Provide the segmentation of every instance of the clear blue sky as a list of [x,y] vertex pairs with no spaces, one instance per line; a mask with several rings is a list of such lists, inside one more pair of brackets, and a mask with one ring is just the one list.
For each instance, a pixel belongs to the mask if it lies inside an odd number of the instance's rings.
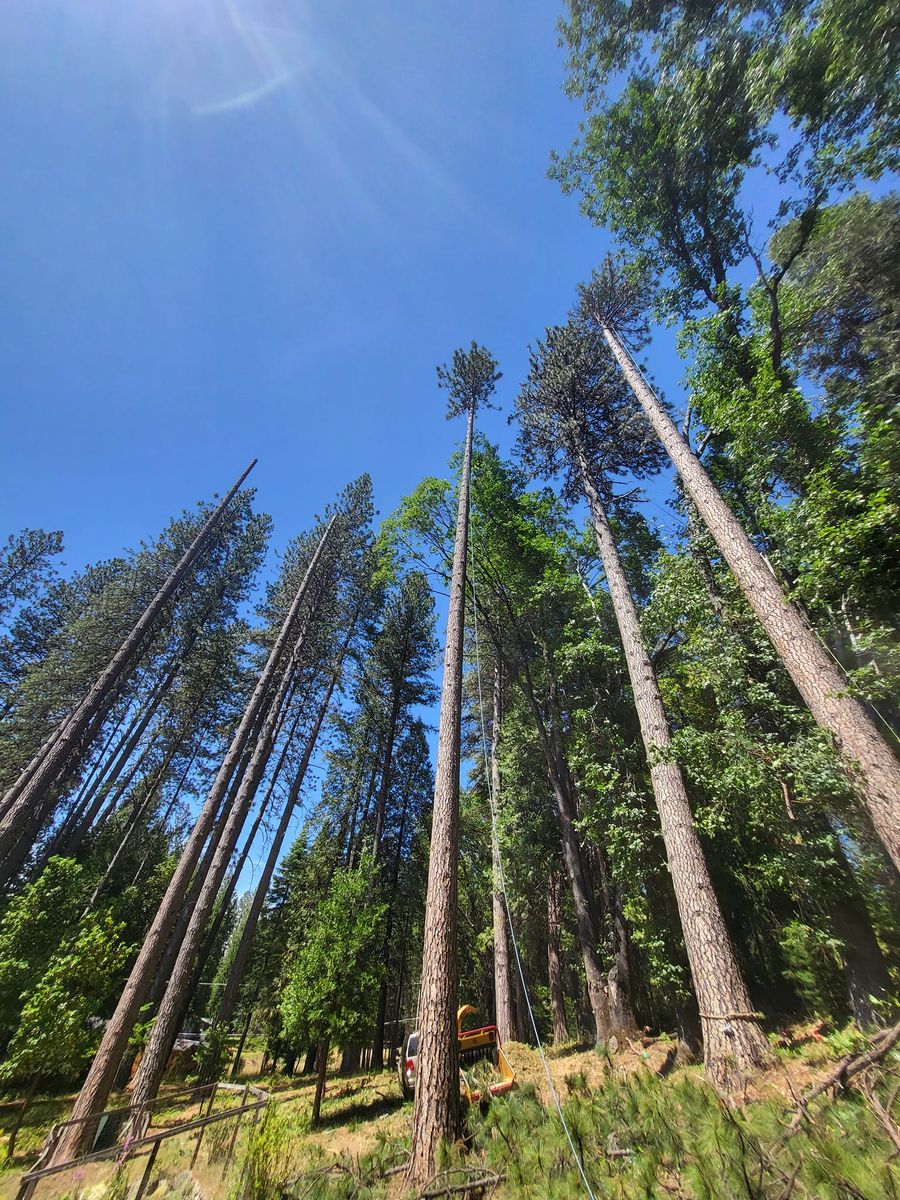
[[[259,506],[273,514],[279,547],[350,478],[368,469],[383,514],[425,473],[443,471],[458,429],[445,423],[434,365],[473,337],[493,348],[505,373],[500,395],[508,404],[524,369],[527,342],[567,312],[575,285],[599,261],[609,242],[545,176],[549,150],[569,144],[579,112],[562,94],[563,54],[555,42],[559,6],[550,0],[458,0],[450,5],[408,0],[43,0],[5,0],[0,9],[0,135],[4,163],[0,367],[5,391],[3,530],[29,525],[64,529],[69,567],[106,556],[157,532],[173,512],[226,486],[253,455]],[[508,442],[504,416],[494,415],[485,431]]]

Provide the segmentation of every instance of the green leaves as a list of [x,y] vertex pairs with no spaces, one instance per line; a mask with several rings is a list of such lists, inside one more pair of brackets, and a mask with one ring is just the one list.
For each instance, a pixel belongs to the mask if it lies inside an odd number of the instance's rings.
[[385,906],[370,900],[370,878],[375,866],[371,858],[363,858],[357,870],[339,870],[334,873],[327,897],[319,904],[305,931],[297,931],[295,944],[290,956],[280,1007],[285,1035],[296,1044],[322,1039],[351,1043],[366,1036],[375,1010],[383,965],[378,957]]
[[18,1026],[7,1048],[0,1072],[0,1078],[11,1080],[75,1078],[91,1058],[100,1039],[101,1025],[98,1020],[109,997],[110,989],[131,952],[121,939],[123,927],[104,912],[92,912],[84,917],[73,935],[62,942],[51,958],[44,974],[24,1004]]

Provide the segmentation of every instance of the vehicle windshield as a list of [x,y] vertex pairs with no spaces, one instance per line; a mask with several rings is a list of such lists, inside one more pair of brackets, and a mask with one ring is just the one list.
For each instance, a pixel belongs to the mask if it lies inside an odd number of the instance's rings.
[[418,1049],[418,1045],[419,1035],[417,1031],[410,1034],[407,1045],[407,1056],[410,1057],[417,1055]]

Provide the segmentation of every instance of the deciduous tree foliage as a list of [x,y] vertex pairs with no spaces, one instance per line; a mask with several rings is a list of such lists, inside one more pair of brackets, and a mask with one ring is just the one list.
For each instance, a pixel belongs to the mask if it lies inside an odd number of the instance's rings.
[[282,1027],[287,1038],[304,1043],[319,1044],[319,1081],[313,1107],[313,1122],[318,1121],[330,1045],[336,1041],[351,1042],[366,1035],[374,1013],[382,966],[376,953],[384,909],[368,898],[369,879],[375,863],[372,858],[366,855],[354,869],[339,868],[332,876],[326,898],[317,906],[316,914],[293,947],[281,999]]

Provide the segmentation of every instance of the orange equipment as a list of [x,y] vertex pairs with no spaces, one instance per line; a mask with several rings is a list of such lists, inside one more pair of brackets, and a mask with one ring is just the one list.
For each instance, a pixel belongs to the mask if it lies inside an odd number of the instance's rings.
[[509,1091],[515,1083],[515,1076],[502,1047],[497,1027],[494,1025],[463,1031],[462,1024],[465,1017],[476,1011],[473,1006],[463,1005],[457,1012],[457,1024],[461,1090],[469,1103],[478,1103],[481,1098],[481,1090],[473,1087],[466,1070],[479,1062],[489,1062],[496,1068],[498,1080],[487,1083],[486,1090],[492,1097]]

